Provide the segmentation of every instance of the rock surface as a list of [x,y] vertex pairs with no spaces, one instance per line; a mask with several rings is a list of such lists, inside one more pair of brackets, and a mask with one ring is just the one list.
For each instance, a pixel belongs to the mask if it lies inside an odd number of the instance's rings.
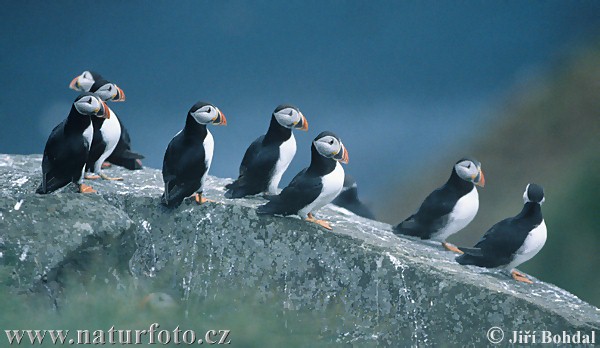
[[193,296],[205,297],[222,289],[234,289],[239,292],[258,291],[265,301],[274,301],[285,310],[311,310],[332,318],[323,332],[335,342],[393,345],[442,345],[454,342],[479,345],[488,343],[485,332],[495,325],[506,330],[548,330],[555,332],[600,329],[600,310],[557,287],[538,281],[532,285],[517,283],[504,274],[474,267],[463,267],[454,262],[454,255],[441,249],[438,244],[395,237],[389,225],[365,219],[333,206],[324,207],[320,216],[332,222],[335,231],[329,232],[295,218],[257,216],[254,209],[265,201],[260,197],[232,201],[223,197],[223,187],[229,180],[209,177],[205,196],[217,201],[200,206],[187,201],[174,211],[159,206],[162,183],[160,171],[153,169],[132,172],[116,168],[109,169],[111,175],[125,177],[123,182],[97,182],[92,184],[100,193],[88,195],[75,193],[73,186],[43,197],[33,193],[40,180],[41,156],[0,155],[0,285],[15,291],[36,291],[50,283],[59,289],[68,270],[91,255],[105,259],[107,274],[119,269],[138,279],[152,280],[167,279],[185,301]]

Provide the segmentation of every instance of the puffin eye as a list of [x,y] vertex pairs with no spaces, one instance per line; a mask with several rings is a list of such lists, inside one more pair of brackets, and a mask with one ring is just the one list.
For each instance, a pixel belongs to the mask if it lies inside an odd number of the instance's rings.
[[89,103],[87,104],[92,104],[92,98],[90,97],[87,102]]
[[471,167],[471,163],[469,163],[467,167],[469,170]]
[[211,113],[211,109],[212,111],[211,107],[208,107],[207,112],[207,113]]
[[112,86],[110,85],[109,84],[108,91],[112,91]]
[[328,144],[333,145],[334,142],[333,139],[328,142],[330,143]]

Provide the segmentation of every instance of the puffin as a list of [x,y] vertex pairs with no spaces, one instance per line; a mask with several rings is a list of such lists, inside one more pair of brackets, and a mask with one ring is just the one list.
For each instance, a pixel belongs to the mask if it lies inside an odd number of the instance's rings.
[[257,214],[282,215],[297,215],[309,222],[315,223],[329,230],[333,230],[328,222],[316,219],[313,214],[321,208],[335,199],[342,190],[345,176],[343,168],[340,163],[348,163],[349,157],[347,150],[338,136],[331,132],[326,131],[319,134],[311,144],[311,161],[309,166],[298,173],[292,180],[289,185],[282,190],[280,194],[268,197],[269,201],[257,209]]
[[342,190],[338,196],[333,200],[332,204],[346,209],[352,212],[357,215],[370,219],[374,220],[375,216],[367,206],[361,202],[358,196],[358,191],[357,184],[354,178],[346,173]]
[[35,193],[46,194],[56,191],[72,182],[78,184],[80,193],[94,193],[93,188],[82,183],[85,167],[93,137],[93,128],[91,118],[110,118],[110,111],[104,101],[92,93],[83,93],[76,98],[66,119],[53,129],[45,145],[42,163],[42,181]]
[[510,272],[514,280],[527,283],[534,283],[514,268],[534,257],[543,247],[547,238],[547,229],[542,214],[541,206],[545,200],[543,188],[539,185],[530,182],[526,187],[523,197],[524,205],[520,213],[515,216],[502,220],[491,227],[473,248],[458,247],[464,254],[457,257],[456,261],[462,265],[473,265],[488,268],[500,268]]
[[266,134],[259,137],[248,147],[240,165],[238,178],[232,183],[226,185],[225,198],[240,198],[265,192],[271,195],[277,194],[279,182],[296,153],[296,142],[292,129],[308,130],[308,123],[306,118],[298,108],[292,105],[284,104],[277,107],[272,114],[270,124]]
[[481,168],[481,163],[474,158],[463,158],[454,165],[450,176],[445,184],[427,196],[416,213],[394,227],[393,232],[398,235],[416,236],[422,239],[430,239],[442,242],[442,246],[448,250],[459,253],[461,252],[453,245],[444,241],[450,236],[463,229],[473,220],[478,211],[479,205],[477,186],[483,187],[485,183],[484,173]]
[[[131,170],[137,170],[143,168],[141,160],[145,157],[131,150],[131,139],[129,133],[119,119],[121,131],[121,136],[116,147],[105,163],[102,165],[107,166],[111,163],[125,168]],[[104,79],[99,73],[89,70],[84,71],[84,72],[72,79],[69,88],[78,91],[89,92],[95,82]],[[113,100],[116,101],[125,101],[124,93],[121,100]]]
[[[106,119],[102,118],[96,118],[92,119],[92,123],[94,130],[93,140],[91,145],[86,167],[86,172],[92,172],[95,174],[86,174],[85,179],[93,180],[101,178],[105,180],[122,180],[122,178],[111,178],[102,172],[102,165],[107,158],[113,153],[121,137],[121,125],[117,116],[111,109],[111,117]],[[89,90],[100,97],[103,101],[125,101],[125,95],[120,87],[104,79],[97,79]]]
[[214,146],[213,136],[206,126],[208,124],[227,125],[226,116],[215,106],[206,102],[197,102],[188,110],[185,127],[175,135],[168,145],[164,156],[162,172],[165,189],[160,201],[167,207],[176,207],[180,205],[184,198],[194,195],[196,203],[201,204],[210,201],[202,196],[204,182],[212,161]]

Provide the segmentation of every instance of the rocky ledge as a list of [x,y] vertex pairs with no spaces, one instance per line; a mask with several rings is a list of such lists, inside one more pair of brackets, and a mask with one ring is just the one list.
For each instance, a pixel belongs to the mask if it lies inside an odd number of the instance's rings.
[[586,303],[564,290],[538,280],[532,285],[516,283],[502,273],[455,264],[453,253],[444,251],[436,244],[395,237],[389,225],[365,219],[333,206],[325,207],[320,215],[333,223],[334,231],[330,232],[295,218],[257,216],[254,209],[265,201],[260,197],[238,200],[224,199],[223,186],[231,180],[209,177],[205,196],[216,201],[202,206],[186,203],[172,211],[159,206],[162,183],[160,171],[151,168],[133,172],[115,168],[109,169],[111,175],[124,177],[124,182],[97,182],[93,184],[99,194],[77,194],[72,187],[44,196],[33,194],[40,180],[41,156],[0,155],[0,286],[15,293],[51,291],[58,295],[65,276],[74,273],[85,274],[81,265],[91,256],[102,259],[106,274],[117,272],[142,280],[170,279],[171,287],[183,302],[191,296],[206,297],[223,289],[245,291],[250,288],[260,293],[263,299],[290,311],[308,310],[332,318],[327,329],[334,341],[391,345],[400,344],[445,344],[452,342],[487,344],[486,332],[495,325],[506,330],[547,330],[558,333],[600,329],[600,310]]

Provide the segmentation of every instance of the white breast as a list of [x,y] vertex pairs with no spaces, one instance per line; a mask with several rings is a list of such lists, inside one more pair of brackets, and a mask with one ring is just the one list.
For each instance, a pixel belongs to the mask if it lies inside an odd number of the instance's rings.
[[477,214],[479,205],[478,194],[476,187],[473,187],[472,191],[459,199],[449,216],[446,226],[439,230],[439,231],[432,235],[432,239],[438,241],[444,241],[451,235],[461,230],[471,222]]
[[299,211],[299,215],[304,218],[306,217],[309,212],[314,213],[325,205],[330,203],[338,196],[342,189],[345,176],[344,170],[341,164],[336,162],[336,167],[332,172],[322,177],[322,191],[316,199],[306,207]]
[[292,133],[290,138],[279,146],[279,158],[275,165],[270,182],[269,183],[268,192],[271,194],[277,194],[278,186],[283,174],[284,174],[295,155],[296,151],[296,143],[294,135]]
[[506,269],[510,270],[529,260],[535,256],[543,247],[546,241],[547,237],[547,231],[544,219],[540,224],[532,230],[530,232],[526,238],[522,246],[516,252],[513,260],[510,264],[506,266]]
[[106,147],[103,154],[99,158],[94,165],[94,173],[100,173],[102,163],[110,156],[116,147],[119,141],[121,134],[121,127],[117,116],[114,111],[110,110],[111,115],[109,119],[105,119],[100,129],[103,139],[106,144]]
[[214,140],[212,135],[210,131],[207,129],[207,134],[203,142],[203,145],[205,153],[205,160],[206,170],[202,177],[201,182],[201,186],[199,190],[200,191],[202,191],[206,177],[210,168],[212,161],[214,149]]

